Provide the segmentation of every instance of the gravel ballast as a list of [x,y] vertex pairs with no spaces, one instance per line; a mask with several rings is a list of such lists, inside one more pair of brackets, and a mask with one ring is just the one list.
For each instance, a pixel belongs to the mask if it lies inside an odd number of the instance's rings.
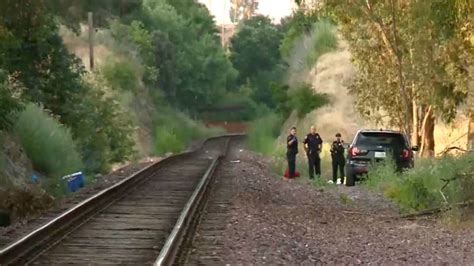
[[474,264],[474,230],[468,229],[453,231],[432,218],[412,220],[394,219],[399,213],[393,205],[382,197],[366,190],[362,186],[348,187],[334,185],[318,188],[302,180],[282,180],[271,172],[268,159],[237,146],[220,167],[224,174],[233,176],[233,197],[226,229],[222,232],[224,241],[223,251],[218,253],[225,259],[224,263],[237,264],[312,264],[316,263],[335,264],[435,264],[470,265]]

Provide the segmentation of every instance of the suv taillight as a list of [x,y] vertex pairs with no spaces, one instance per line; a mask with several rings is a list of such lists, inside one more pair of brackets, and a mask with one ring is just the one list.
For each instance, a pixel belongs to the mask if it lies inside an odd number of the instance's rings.
[[407,159],[408,157],[409,159],[410,151],[408,149],[404,149],[403,152],[403,158]]
[[349,154],[352,156],[355,156],[360,153],[360,151],[357,147],[353,147],[349,150]]

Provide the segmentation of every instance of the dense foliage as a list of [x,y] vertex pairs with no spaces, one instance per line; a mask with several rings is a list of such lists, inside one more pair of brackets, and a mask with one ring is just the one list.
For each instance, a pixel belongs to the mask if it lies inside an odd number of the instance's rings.
[[239,25],[238,30],[231,40],[230,52],[231,52],[230,58],[234,66],[238,71],[239,74],[237,84],[243,88],[250,91],[245,92],[257,103],[262,103],[271,108],[275,108],[277,104],[273,101],[272,90],[272,84],[280,84],[284,82],[284,75],[286,67],[279,51],[280,43],[283,37],[283,33],[281,28],[273,24],[269,18],[264,16],[255,16],[249,19],[243,20]]
[[281,53],[284,57],[288,58],[293,51],[294,46],[296,42],[303,38],[305,34],[310,34],[313,29],[313,25],[317,22],[319,17],[317,12],[306,13],[304,9],[298,9],[292,16],[284,19],[282,23],[286,33],[281,43],[280,49]]
[[[216,102],[234,83],[237,74],[220,45],[217,28],[207,9],[195,0],[172,1],[164,0],[84,1],[8,0],[0,2],[0,130],[6,130],[12,125],[12,115],[21,108],[23,103],[34,102],[42,105],[66,130],[70,130],[75,145],[72,149],[79,153],[87,171],[92,173],[108,171],[112,163],[124,161],[133,157],[136,144],[136,127],[144,121],[160,122],[160,127],[145,125],[158,131],[169,126],[171,122],[163,117],[173,112],[160,113],[167,105],[179,108],[185,113],[196,113],[199,108]],[[64,25],[76,32],[80,33],[80,24],[87,22],[88,11],[93,11],[98,34],[112,36],[113,40],[103,44],[116,56],[111,56],[93,72],[86,71],[81,60],[67,49],[59,28]],[[54,134],[54,127],[46,125],[48,120],[39,120],[35,127],[38,132]],[[179,139],[180,143],[172,150],[181,149],[190,139],[189,134]],[[173,118],[175,123],[187,122],[184,114]],[[191,131],[200,130],[201,125],[179,128]],[[43,165],[38,156],[32,156],[34,165]],[[26,127],[17,127],[16,134],[27,132]],[[61,171],[45,171],[40,167],[48,175],[57,175]],[[146,111],[139,110],[139,104],[146,104]],[[208,132],[191,133],[193,138]],[[36,145],[35,151],[44,149]],[[166,141],[157,137],[157,142]],[[30,133],[36,130],[29,127]],[[25,120],[32,116],[23,116]],[[160,149],[160,153],[169,151]]]
[[[474,188],[474,153],[468,153],[456,157],[449,155],[436,159],[430,158],[419,161],[414,169],[401,173],[395,172],[394,162],[390,161],[375,166],[369,174],[365,182],[369,188],[380,190],[388,197],[400,205],[402,210],[410,212],[441,207],[456,208],[460,203],[467,202],[472,202],[474,199],[473,187]],[[460,210],[466,214],[471,210],[467,208]]]
[[469,74],[467,68],[472,62],[472,45],[468,42],[472,22],[468,15],[472,10],[467,1],[404,1],[400,0],[382,1],[351,1],[327,0],[327,9],[331,10],[341,27],[341,32],[349,42],[355,65],[358,69],[358,78],[351,91],[357,96],[357,107],[362,114],[374,120],[391,124],[413,134],[414,142],[421,136],[421,148],[427,154],[433,154],[434,148],[433,132],[435,119],[442,119],[448,122],[454,118],[458,107],[466,98],[468,90],[467,82]]
[[116,21],[112,28],[113,36],[118,40],[124,40],[136,46],[143,61],[147,67],[144,79],[151,88],[162,90],[167,100],[173,104],[194,113],[199,107],[209,105],[225,94],[226,90],[235,77],[236,73],[220,45],[219,39],[216,35],[217,29],[207,9],[193,0],[185,1],[147,0],[140,9],[123,22]]
[[54,177],[57,179],[65,175],[76,171],[82,168],[82,160],[80,154],[78,153],[70,131],[58,122],[41,108],[33,104],[29,104],[19,115],[15,123],[14,130],[19,138],[23,148],[30,159],[31,159],[36,170],[46,175]]
[[0,130],[6,130],[11,126],[12,122],[12,118],[11,116],[12,112],[19,110],[21,106],[18,98],[16,98],[13,89],[7,81],[5,74],[0,68]]
[[[67,50],[59,33],[59,26],[54,18],[54,10],[50,9],[50,5],[43,1],[37,1],[29,4],[10,1],[10,5],[2,15],[3,19],[0,24],[8,41],[0,42],[0,68],[4,69],[9,79],[10,88],[22,88],[21,99],[25,101],[40,103],[48,110],[58,118],[61,123],[71,128],[73,137],[79,144],[78,148],[86,162],[87,171],[105,171],[110,163],[125,160],[132,154],[131,135],[130,126],[125,115],[121,114],[117,107],[110,98],[101,97],[100,89],[95,88],[94,84],[85,80],[86,73],[81,61]],[[11,6],[15,6],[21,11],[7,13]],[[90,153],[98,154],[97,158],[91,158]]]

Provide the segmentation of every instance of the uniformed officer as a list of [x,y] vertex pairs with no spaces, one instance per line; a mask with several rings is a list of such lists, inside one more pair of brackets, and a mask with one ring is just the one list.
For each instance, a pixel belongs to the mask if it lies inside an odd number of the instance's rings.
[[[343,147],[344,142],[341,137],[341,133],[336,133],[336,138],[333,142],[330,150],[331,152],[332,161],[333,175],[333,182],[338,184],[343,183],[344,183],[344,168],[345,162],[344,149],[344,145]],[[338,169],[340,172],[340,180],[337,180],[337,175]]]
[[310,133],[306,135],[304,140],[305,150],[307,154],[309,169],[309,175],[310,179],[314,179],[314,172],[317,176],[321,176],[321,163],[320,154],[322,147],[323,140],[317,132],[314,126],[310,126]]
[[298,152],[298,141],[296,135],[296,127],[292,127],[290,130],[290,134],[287,138],[287,154],[286,152],[287,157],[289,174],[289,178],[293,178],[295,177],[295,173],[296,155]]

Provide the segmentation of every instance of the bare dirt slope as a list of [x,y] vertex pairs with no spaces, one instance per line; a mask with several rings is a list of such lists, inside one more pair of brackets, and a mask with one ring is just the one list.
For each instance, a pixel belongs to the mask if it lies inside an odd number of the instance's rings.
[[[337,49],[321,56],[313,67],[308,67],[304,60],[314,45],[315,38],[311,36],[305,36],[301,41],[297,43],[294,51],[289,61],[288,83],[293,89],[302,83],[310,84],[316,92],[327,94],[330,98],[330,104],[309,113],[302,119],[298,119],[295,114],[289,117],[283,127],[283,137],[285,137],[288,130],[291,126],[297,126],[301,135],[309,130],[310,125],[315,125],[324,140],[331,141],[336,132],[340,132],[347,143],[351,141],[358,129],[365,128],[392,128],[388,125],[377,125],[366,120],[361,117],[355,107],[356,96],[350,93],[349,88],[354,82],[357,77],[357,71],[352,62],[350,47],[339,35],[339,44]],[[458,110],[458,114],[455,120],[449,125],[437,120],[434,133],[436,142],[435,151],[436,155],[441,152],[447,147],[454,146],[467,147],[467,135],[469,124],[469,119],[466,115],[468,107],[462,105]]]
[[[470,265],[474,264],[474,230],[454,231],[448,229],[431,219],[407,220],[389,218],[398,214],[397,209],[381,197],[364,190],[362,186],[350,188],[335,186],[331,187],[317,188],[300,180],[284,181],[270,173],[268,160],[251,152],[234,150],[221,168],[227,175],[233,175],[233,199],[229,211],[227,226],[223,234],[225,263],[252,264],[312,264],[316,263],[343,264],[439,264]],[[240,163],[230,162],[239,159]]]

